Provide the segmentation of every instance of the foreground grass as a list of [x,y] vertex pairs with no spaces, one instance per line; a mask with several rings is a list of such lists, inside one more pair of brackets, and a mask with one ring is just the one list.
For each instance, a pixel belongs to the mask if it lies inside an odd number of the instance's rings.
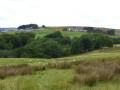
[[75,83],[77,84],[72,83],[72,79],[74,71],[74,69],[61,70],[51,69],[53,70],[49,70],[37,72],[33,75],[21,76],[10,77],[4,80],[0,80],[0,84],[1,90],[119,90],[120,88],[120,80],[119,80],[116,82],[105,82],[105,83],[103,82],[97,83],[95,86],[91,87],[79,84]]
[[[10,76],[4,79],[0,79],[0,90],[119,90],[120,88],[120,80],[119,78],[115,80],[98,82],[93,86],[92,87],[82,84],[73,82],[73,78],[75,74],[75,70],[76,66],[73,66],[73,67],[66,69],[47,69],[43,71],[38,71],[31,73],[33,74],[21,76],[20,75],[14,76]],[[105,59],[106,60],[112,60],[112,62],[117,60],[118,62],[120,59],[120,49],[119,45],[117,45],[113,48],[106,48],[99,50],[94,51],[87,53],[79,55],[72,56],[60,58],[54,59],[49,59],[31,58],[0,58],[0,64],[1,66],[6,65],[8,66],[22,64],[28,64],[32,66],[37,65],[45,65],[49,63],[58,63],[64,61],[79,61],[77,60],[89,61],[87,62],[92,61],[94,64],[94,61],[99,60],[97,61],[101,60],[100,61]]]

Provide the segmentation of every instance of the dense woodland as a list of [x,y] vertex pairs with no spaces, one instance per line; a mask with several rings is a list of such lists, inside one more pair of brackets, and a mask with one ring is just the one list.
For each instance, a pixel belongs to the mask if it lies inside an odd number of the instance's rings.
[[[63,36],[60,31],[58,31],[51,34],[44,36],[44,38],[39,38],[35,39],[35,34],[33,33],[28,32],[26,33],[5,34],[1,34],[0,37],[0,57],[14,57],[21,58],[19,57],[38,58],[54,58],[66,56],[71,55],[79,54],[94,50],[103,48],[104,47],[113,47],[113,42],[114,38],[111,39],[108,35],[100,34],[87,34],[83,35],[80,37],[75,37],[72,39],[68,36]],[[116,37],[116,41],[115,39],[114,43],[118,43]],[[119,37],[118,39],[120,39]]]

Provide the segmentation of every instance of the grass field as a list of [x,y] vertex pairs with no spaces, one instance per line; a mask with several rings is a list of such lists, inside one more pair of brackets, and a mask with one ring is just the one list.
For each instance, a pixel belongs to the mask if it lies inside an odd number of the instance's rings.
[[[39,38],[41,38],[48,34],[55,32],[55,30],[45,29],[39,29],[41,30],[37,29],[39,30],[34,30],[36,31],[32,33],[35,33],[35,38],[41,37]],[[70,37],[71,38],[75,37],[79,37],[84,34],[87,34],[83,32],[71,32],[65,31],[61,31],[62,35],[66,35]],[[116,30],[116,35],[111,35],[109,36],[115,38],[120,37],[119,31],[120,33],[120,31]],[[18,32],[5,32],[9,34],[19,33],[21,32],[16,31]],[[1,32],[0,34],[2,34]]]
[[[37,30],[34,32],[32,33],[35,33],[35,38],[41,37],[39,38],[41,38],[48,34],[55,32],[56,31],[50,30]],[[69,36],[71,38],[76,37],[80,37],[82,35],[87,33],[79,32],[71,32],[65,31],[61,31],[62,34],[65,35]],[[21,32],[5,32],[9,34],[19,33]],[[0,34],[2,34],[1,32]]]
[[[75,74],[75,70],[76,66],[73,66],[73,67],[66,69],[57,69],[55,68],[51,69],[49,68],[43,71],[37,71],[30,75],[26,75],[22,76],[20,75],[14,76],[10,76],[4,79],[1,79],[0,82],[0,90],[120,90],[120,79],[115,80],[111,81],[101,82],[96,83],[96,85],[92,86],[92,87],[78,83],[73,83],[73,77]],[[72,56],[60,58],[52,59],[31,58],[0,58],[0,65],[3,66],[8,66],[22,64],[28,64],[32,66],[37,65],[45,65],[49,63],[59,63],[65,61],[71,62],[72,61],[77,61],[81,60],[82,61],[92,61],[96,60],[100,61],[104,59],[107,60],[112,60],[112,61],[116,60],[120,60],[120,45],[115,45],[114,48],[106,48],[99,50],[97,50],[83,54],[79,55]]]

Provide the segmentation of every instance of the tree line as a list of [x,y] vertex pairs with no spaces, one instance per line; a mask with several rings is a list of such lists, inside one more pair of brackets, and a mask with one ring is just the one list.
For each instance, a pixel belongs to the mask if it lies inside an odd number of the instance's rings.
[[21,58],[19,57],[36,58],[54,58],[61,57],[65,56],[78,54],[83,53],[94,50],[103,48],[104,47],[112,47],[113,45],[112,39],[107,35],[101,34],[87,34],[83,35],[80,37],[75,37],[72,39],[68,36],[63,36],[60,31],[58,31],[47,35],[42,38],[39,38],[35,39],[35,34],[33,33],[28,32],[26,33],[22,33],[8,34],[4,34],[0,35],[0,57],[14,57]]
[[28,24],[26,25],[21,25],[17,28],[20,29],[38,29],[38,25],[36,24]]
[[107,31],[99,29],[95,29],[92,27],[84,27],[84,30],[87,30],[88,33],[99,33],[111,35],[115,35],[115,30],[113,29],[107,30]]

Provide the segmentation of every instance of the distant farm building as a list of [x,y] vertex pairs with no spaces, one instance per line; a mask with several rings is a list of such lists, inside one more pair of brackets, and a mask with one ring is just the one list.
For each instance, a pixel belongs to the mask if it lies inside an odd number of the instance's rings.
[[2,33],[6,32],[6,30],[1,28],[0,29],[1,34]]
[[16,28],[4,28],[4,30],[6,30],[8,32],[13,32],[19,30]]
[[31,32],[36,31],[31,29],[32,30],[20,29],[17,31],[26,32]]
[[87,32],[87,30],[83,30],[75,28],[69,28],[68,31],[77,32]]

